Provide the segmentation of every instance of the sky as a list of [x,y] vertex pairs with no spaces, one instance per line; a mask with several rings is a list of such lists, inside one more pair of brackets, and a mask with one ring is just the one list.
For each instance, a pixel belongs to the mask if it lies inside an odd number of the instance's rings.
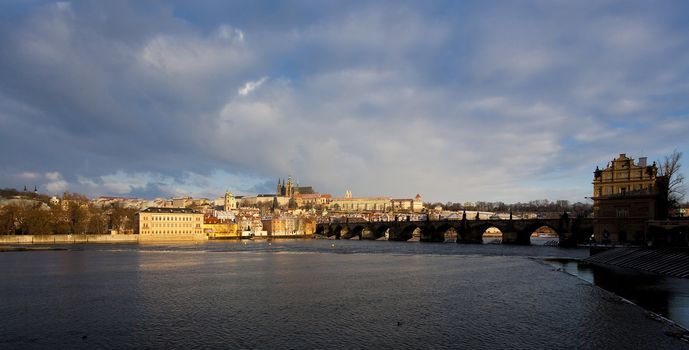
[[684,164],[689,162],[689,1],[244,1],[66,1],[4,0],[0,7],[0,188],[36,187],[43,193],[79,192],[94,197],[102,195],[151,198],[185,196],[216,198],[228,190],[240,195],[274,192],[278,178],[292,177],[301,184],[338,197],[350,189],[354,196],[389,196],[408,199],[419,193],[425,201],[501,201],[509,203],[543,199],[585,202],[592,192],[593,171],[621,154],[658,160],[675,150],[685,153]]

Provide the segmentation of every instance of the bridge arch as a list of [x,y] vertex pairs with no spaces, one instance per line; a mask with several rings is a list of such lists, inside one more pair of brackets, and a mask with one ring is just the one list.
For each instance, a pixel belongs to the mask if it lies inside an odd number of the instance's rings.
[[334,236],[336,240],[337,239],[341,239],[343,235],[343,233],[346,234],[348,230],[347,228],[339,225],[336,225],[331,231],[331,235],[330,233],[329,237]]
[[384,238],[384,237],[389,239],[392,227],[388,225],[380,225],[376,227],[372,227],[370,230],[370,235],[366,239],[378,240],[379,239]]
[[342,238],[351,239],[362,239],[363,237],[363,233],[367,226],[363,225],[357,225],[347,231],[347,234],[342,236]]
[[448,240],[452,240],[455,242],[460,239],[459,229],[453,225],[449,223],[445,223],[437,227],[434,231],[434,233],[431,238],[431,242],[444,242]]
[[528,226],[520,232],[518,232],[518,241],[525,244],[548,245],[559,245],[560,234],[556,228],[547,223],[542,222],[538,222]]
[[420,236],[423,234],[422,230],[420,226],[415,224],[409,224],[404,227],[399,233],[396,238],[396,240],[403,241],[407,241],[413,238],[415,235]]
[[501,244],[503,240],[503,230],[502,230],[496,226],[492,225],[484,225],[481,236],[483,244]]

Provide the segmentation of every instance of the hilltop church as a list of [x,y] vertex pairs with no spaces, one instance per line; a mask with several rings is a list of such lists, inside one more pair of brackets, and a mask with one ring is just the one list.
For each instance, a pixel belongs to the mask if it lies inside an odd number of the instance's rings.
[[293,197],[298,194],[310,194],[308,195],[315,194],[314,190],[311,186],[299,187],[298,183],[295,185],[290,175],[286,181],[283,179],[279,179],[277,185],[276,196]]

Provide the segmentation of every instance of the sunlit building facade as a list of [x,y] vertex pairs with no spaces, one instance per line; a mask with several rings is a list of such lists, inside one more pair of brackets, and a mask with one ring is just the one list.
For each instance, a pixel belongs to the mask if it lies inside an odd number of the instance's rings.
[[599,242],[623,243],[628,242],[641,243],[645,240],[647,221],[667,217],[667,192],[665,178],[657,175],[658,170],[656,164],[648,165],[645,157],[640,158],[637,162],[621,153],[618,158],[613,159],[603,170],[598,168],[594,171],[593,192],[594,238]]
[[138,234],[140,234],[140,238],[146,238],[155,237],[163,239],[173,238],[186,239],[199,238],[196,236],[205,236],[203,232],[203,214],[195,210],[187,208],[163,208],[151,207],[143,210],[137,213],[138,227]]

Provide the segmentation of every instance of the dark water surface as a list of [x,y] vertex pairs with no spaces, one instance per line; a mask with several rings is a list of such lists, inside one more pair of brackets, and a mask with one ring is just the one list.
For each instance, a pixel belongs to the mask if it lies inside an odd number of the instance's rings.
[[596,266],[575,261],[559,260],[546,260],[546,262],[582,279],[594,284],[623,297],[648,310],[670,319],[689,330],[689,279],[640,272],[634,270],[611,267]]
[[389,242],[315,240],[311,241],[205,243],[196,245],[98,245],[68,246],[68,251],[0,252],[0,348],[186,348],[299,348],[385,348],[550,349],[554,348],[615,349],[647,348],[666,349],[689,348],[687,343],[666,334],[677,331],[671,326],[648,317],[648,312],[582,280],[541,262],[541,258],[583,258],[589,254],[586,250],[531,246],[432,244]]

